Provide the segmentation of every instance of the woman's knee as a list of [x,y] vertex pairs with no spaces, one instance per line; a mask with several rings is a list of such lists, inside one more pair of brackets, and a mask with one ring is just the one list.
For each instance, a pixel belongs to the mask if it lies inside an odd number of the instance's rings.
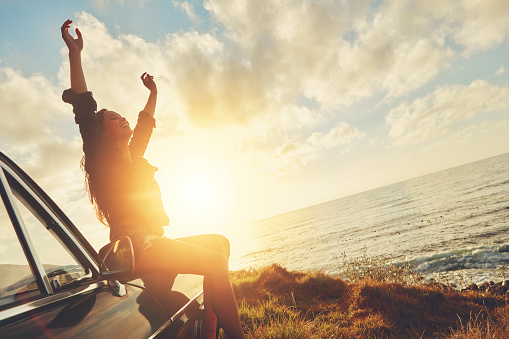
[[230,243],[228,239],[224,236],[219,234],[207,234],[209,235],[204,235],[205,239],[206,239],[207,247],[222,254],[228,259],[229,259],[230,255]]
[[221,252],[228,260],[230,256],[230,243],[228,239],[222,235],[218,235],[220,234],[216,235],[218,243],[219,250],[220,254]]
[[228,258],[223,254],[219,252],[215,252],[215,253],[211,255],[209,259],[210,267],[209,271],[211,275],[229,275],[229,269]]
[[218,234],[202,234],[204,235],[190,236],[192,237],[178,238],[174,240],[176,240],[188,243],[206,248],[220,253],[229,258],[230,254],[230,243],[228,239],[222,235]]

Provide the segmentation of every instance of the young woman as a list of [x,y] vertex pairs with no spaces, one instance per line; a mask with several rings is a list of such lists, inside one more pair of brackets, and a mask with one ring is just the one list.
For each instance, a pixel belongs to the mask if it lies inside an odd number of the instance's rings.
[[230,338],[244,338],[229,277],[228,259],[229,255],[229,241],[220,235],[207,235],[176,239],[163,238],[163,227],[170,222],[163,208],[159,187],[154,178],[155,167],[151,166],[143,157],[148,142],[155,124],[154,115],[157,97],[157,88],[152,76],[146,73],[141,76],[141,80],[150,93],[144,109],[139,113],[137,125],[133,131],[124,117],[115,112],[104,109],[97,111],[97,105],[87,87],[81,61],[81,52],[83,48],[83,40],[80,31],[76,29],[77,38],[72,37],[68,30],[73,21],[67,20],[61,27],[62,37],[69,51],[71,88],[65,91],[62,97],[65,102],[72,104],[76,122],[79,126],[83,142],[84,155],[82,161],[88,193],[99,220],[110,227],[110,239],[113,240],[121,236],[129,236],[132,242],[136,261],[136,273],[143,273],[161,271],[186,274],[198,274],[204,276],[204,295],[205,313],[202,330],[204,337],[215,337],[217,320]]

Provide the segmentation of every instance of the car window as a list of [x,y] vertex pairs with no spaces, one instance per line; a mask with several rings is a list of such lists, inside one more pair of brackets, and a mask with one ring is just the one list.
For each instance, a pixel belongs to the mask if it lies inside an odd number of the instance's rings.
[[0,308],[5,305],[15,303],[20,303],[27,299],[40,294],[34,275],[32,273],[27,260],[22,249],[4,205],[0,200]]
[[53,288],[57,290],[64,287],[64,286],[82,279],[85,277],[91,277],[91,273],[78,262],[67,247],[51,230],[46,227],[47,223],[31,208],[30,204],[25,201],[20,194],[14,191],[16,197],[15,202],[22,218],[31,241],[37,256],[42,264],[44,269]]

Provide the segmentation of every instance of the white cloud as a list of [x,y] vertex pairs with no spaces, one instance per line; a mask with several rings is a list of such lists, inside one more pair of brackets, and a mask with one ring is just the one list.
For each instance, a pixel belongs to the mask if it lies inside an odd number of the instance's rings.
[[177,9],[179,9],[185,13],[190,19],[194,24],[200,24],[203,22],[195,12],[193,4],[192,4],[187,1],[182,2],[176,1],[172,1],[172,2]]
[[506,72],[506,71],[502,65],[496,72],[497,77],[498,76],[501,76],[505,74]]
[[27,78],[9,68],[1,68],[0,73],[0,99],[4,112],[4,117],[0,126],[0,146],[7,155],[14,158],[28,171],[41,181],[50,177],[57,178],[68,170],[69,158],[77,160],[70,155],[80,152],[81,146],[78,142],[72,142],[64,139],[76,135],[73,133],[69,134],[68,128],[76,128],[72,116],[72,112],[66,111],[66,105],[62,103],[60,90],[54,86],[44,77],[36,74]]
[[[135,114],[143,108],[148,91],[143,87],[140,78],[141,74],[146,71],[150,73],[163,68],[157,63],[161,62],[160,48],[155,44],[151,44],[134,35],[122,35],[116,38],[111,35],[104,24],[89,14],[82,12],[77,16],[76,25],[83,34],[84,44],[84,50],[82,54],[83,66],[89,90],[92,90],[100,108],[105,107],[125,115]],[[59,74],[60,82],[69,86],[69,65],[67,57],[67,51],[64,46],[61,51],[65,61],[61,67]]]
[[388,5],[387,13],[379,13],[370,18],[368,1],[351,3],[328,1],[315,2],[307,1],[237,1],[209,0],[204,5],[226,29],[226,37],[230,38],[256,73],[261,74],[271,96],[278,100],[293,100],[301,95],[314,99],[324,108],[348,104],[371,94],[374,90],[383,89],[389,91],[390,95],[398,96],[421,86],[435,76],[440,68],[447,64],[450,53],[436,36],[429,37],[433,21],[419,30],[411,29],[407,26],[395,27],[394,23],[403,18],[409,25],[414,22],[406,18],[419,18],[419,12],[395,11]]
[[[194,127],[225,130],[228,126],[239,126],[245,134],[232,133],[231,143],[253,143],[243,150],[267,152],[282,140],[292,139],[303,126],[310,128],[319,121],[328,121],[335,108],[347,105],[380,91],[393,98],[401,97],[429,82],[462,51],[449,48],[447,39],[456,39],[458,29],[467,29],[459,24],[467,4],[454,1],[388,1],[373,10],[367,1],[353,3],[329,1],[296,1],[208,0],[204,5],[219,25],[224,26],[224,34],[190,32],[170,34],[158,42],[149,43],[134,35],[113,36],[102,23],[87,13],[80,14],[77,21],[85,36],[84,66],[89,84],[100,105],[133,117],[144,102],[146,94],[138,79],[140,73],[154,70],[161,94],[157,114],[159,125],[156,135],[165,137],[170,133],[191,133]],[[399,143],[421,140],[440,132],[459,118],[419,118],[418,110],[399,105],[386,119],[391,129],[390,136]],[[308,140],[304,143],[290,143],[280,150],[287,155],[300,153],[300,159],[316,159],[320,154]],[[175,4],[192,17],[196,14],[190,2]],[[471,49],[476,43],[457,40],[461,49]],[[419,129],[412,125],[415,119],[429,121]],[[67,65],[63,64],[60,79],[68,79]],[[313,109],[307,108],[305,102],[309,99],[317,105]],[[316,140],[324,137],[315,133]],[[406,108],[412,113],[403,113]]]
[[382,4],[381,11],[387,19],[385,25],[391,28],[391,36],[398,36],[427,38],[439,44],[444,44],[447,38],[451,39],[468,52],[490,48],[500,44],[507,39],[509,32],[509,23],[506,19],[509,12],[509,3],[504,0],[435,0],[418,2],[410,0],[391,0]]
[[[494,18],[492,11],[477,15],[473,23],[465,24],[462,18],[474,15],[474,8],[469,3],[449,0],[420,2],[410,1],[387,1],[376,7],[370,7],[369,1],[344,2],[332,1],[300,1],[208,0],[203,4],[219,25],[225,28],[222,34],[190,32],[169,35],[162,41],[148,43],[134,35],[112,36],[103,24],[89,14],[81,13],[77,19],[86,39],[84,58],[85,71],[100,104],[127,114],[143,104],[145,94],[137,81],[138,76],[149,67],[155,73],[158,84],[167,95],[161,99],[163,110],[157,111],[163,127],[171,122],[172,127],[187,128],[192,125],[207,128],[220,128],[233,125],[249,126],[254,120],[277,121],[283,117],[280,113],[290,107],[294,110],[302,110],[304,104],[298,104],[300,98],[312,99],[317,105],[316,115],[327,116],[332,109],[347,105],[381,91],[391,98],[401,97],[429,82],[458,56],[462,49],[487,48],[494,44],[479,45],[474,41],[458,38],[472,27],[484,30],[489,19]],[[191,2],[185,1],[174,4],[192,18],[196,15]],[[499,42],[508,36],[505,29],[502,24],[492,26]],[[497,1],[492,6],[503,12],[506,8]],[[452,48],[447,45],[448,40],[457,41],[459,47]],[[67,65],[63,66],[62,77],[67,79]],[[133,102],[127,103],[125,97],[131,98]]]
[[355,137],[362,135],[357,128],[349,125],[345,123],[340,123],[326,134],[319,132],[315,132],[309,137],[308,142],[311,145],[318,148],[329,148],[346,143]]
[[[224,27],[226,37],[231,39],[241,56],[247,59],[254,71],[264,75],[264,83],[271,87],[270,94],[291,100],[300,95],[315,99],[324,108],[348,104],[370,95],[376,91],[385,91],[389,97],[400,97],[426,84],[464,51],[489,48],[507,39],[509,21],[503,20],[509,13],[507,2],[502,0],[485,2],[473,1],[438,0],[417,2],[409,0],[387,1],[371,9],[368,1],[357,2],[321,1],[301,1],[207,0],[205,6]],[[446,42],[451,40],[457,43],[453,50]]]
[[329,149],[349,143],[356,138],[361,137],[365,134],[355,127],[343,122],[341,122],[327,133],[315,132],[302,143],[294,142],[286,143],[276,150],[277,161],[278,163],[277,174],[286,174],[303,166],[309,162],[318,158],[323,150]]
[[422,98],[418,98],[411,103],[403,103],[390,111],[386,118],[387,124],[390,128],[389,136],[398,144],[404,144],[422,141],[446,132],[453,123],[470,118],[477,114],[509,108],[507,98],[509,94],[509,86],[501,87],[495,86],[481,80],[476,80],[467,86],[461,85],[442,87]]
[[257,115],[267,113],[267,93],[261,76],[245,65],[232,58],[226,50],[223,44],[210,34],[201,35],[195,32],[191,32],[180,35],[175,34],[168,36],[166,43],[167,48],[165,53],[166,65],[171,81],[175,85],[172,89],[177,95],[182,108],[191,122],[197,126],[212,127],[218,127],[235,124],[246,124]]
[[0,149],[32,177],[65,210],[75,201],[79,200],[86,205],[86,201],[81,195],[70,199],[70,195],[73,190],[78,191],[83,188],[83,176],[80,172],[79,164],[82,152],[81,140],[77,137],[78,131],[73,119],[73,114],[70,108],[61,101],[61,89],[50,83],[44,76],[37,74],[25,77],[20,73],[8,68],[0,68],[0,100],[2,104],[3,114],[0,125]]
[[[181,34],[168,34],[164,40],[154,43],[148,43],[136,35],[112,36],[105,25],[89,14],[83,13],[78,15],[77,25],[83,33],[85,44],[83,55],[83,63],[89,89],[93,91],[100,107],[106,107],[128,116],[133,116],[143,107],[147,93],[138,77],[145,71],[154,74],[160,93],[157,114],[163,123],[170,116],[172,125],[190,123],[196,126],[214,128],[237,124],[246,124],[254,117],[260,114],[267,114],[268,100],[263,77],[256,73],[241,61],[233,59],[231,55],[217,38],[207,33],[188,32]],[[68,83],[68,63],[64,62],[59,75],[62,82]]]
[[2,137],[1,141],[6,144],[15,145],[22,147],[40,140],[44,140],[46,136],[51,136],[54,131],[49,129],[50,124],[48,122],[58,123],[65,115],[60,103],[60,95],[49,82],[48,80],[41,75],[35,74],[28,78],[23,77],[20,73],[10,68],[0,68],[0,102],[2,102],[4,119],[0,125],[0,134]]
[[509,20],[507,20],[509,12],[509,2],[504,0],[477,0],[469,1],[463,0],[457,11],[451,13],[455,24],[459,26],[452,34],[456,42],[461,44],[467,48],[467,52],[472,52],[478,50],[482,50],[499,45],[506,39],[509,33]]
[[151,1],[149,0],[92,0],[93,5],[98,9],[102,11],[103,11],[108,8],[112,5],[120,5],[124,6],[126,4],[134,4],[143,7],[146,2]]
[[294,100],[300,96],[317,99],[322,106],[328,106],[349,100],[348,95],[357,91],[356,87],[344,81],[344,69],[348,67],[350,43],[342,39],[342,35],[350,30],[352,17],[364,15],[367,10],[366,1],[348,5],[344,2],[328,1],[317,2],[305,1],[230,1],[213,0],[205,2],[205,6],[226,29],[225,36],[231,40],[240,56],[247,60],[254,72],[263,76],[264,83],[272,100],[277,102]]

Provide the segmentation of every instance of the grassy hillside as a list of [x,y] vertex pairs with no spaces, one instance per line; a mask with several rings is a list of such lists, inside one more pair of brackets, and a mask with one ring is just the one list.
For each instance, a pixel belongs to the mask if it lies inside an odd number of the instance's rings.
[[392,270],[373,270],[367,274],[352,274],[350,282],[319,272],[291,272],[277,264],[259,269],[236,271],[231,273],[232,284],[237,298],[240,316],[245,330],[250,338],[436,338],[509,338],[509,307],[507,307],[506,295],[495,295],[488,292],[472,291],[459,292],[441,284],[423,284],[404,268]]

